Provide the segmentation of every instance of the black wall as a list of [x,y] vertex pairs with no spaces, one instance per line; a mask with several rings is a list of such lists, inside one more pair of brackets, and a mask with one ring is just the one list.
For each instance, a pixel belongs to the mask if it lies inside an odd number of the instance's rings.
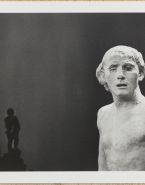
[[[7,108],[12,107],[14,108],[21,124],[20,141],[19,147],[22,151],[22,156],[29,169],[58,171],[65,170],[97,170],[98,144],[99,137],[96,125],[97,112],[99,108],[112,102],[111,94],[104,89],[98,82],[95,76],[95,72],[98,65],[100,63],[105,52],[110,48],[117,45],[127,45],[137,49],[145,56],[145,14],[116,14],[94,13],[78,14],[75,13],[71,14],[0,14],[0,119],[1,123],[0,128],[0,149],[1,157],[7,150],[7,139],[5,133],[4,120]],[[145,95],[144,81],[141,86],[142,93]]]

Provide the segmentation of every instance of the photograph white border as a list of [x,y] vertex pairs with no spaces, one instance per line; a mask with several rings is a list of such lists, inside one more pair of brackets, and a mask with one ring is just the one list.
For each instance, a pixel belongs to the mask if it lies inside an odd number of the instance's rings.
[[[0,4],[0,13],[134,13],[145,13],[145,2],[137,2],[133,1],[125,2],[108,2],[86,1],[82,2],[70,1],[66,2],[66,1],[39,1],[15,2],[11,1],[7,2],[1,1]],[[0,172],[0,183],[145,183],[144,172],[92,172],[87,172]]]
[[0,13],[118,13],[122,12],[120,13],[128,12],[126,13],[137,12],[144,13],[145,11],[145,2],[141,1],[140,2],[132,1],[83,1],[26,1],[10,1],[4,2],[6,1],[0,1]]
[[90,172],[0,172],[0,183],[145,183],[144,172],[94,172],[88,171]]

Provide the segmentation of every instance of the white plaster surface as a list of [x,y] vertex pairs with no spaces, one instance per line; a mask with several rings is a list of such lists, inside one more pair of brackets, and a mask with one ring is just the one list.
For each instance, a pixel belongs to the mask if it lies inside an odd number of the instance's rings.
[[[145,171],[145,97],[141,94],[138,82],[143,79],[144,75],[139,69],[138,65],[134,60],[130,60],[123,54],[115,54],[108,59],[105,63],[104,68],[103,80],[107,83],[109,90],[113,97],[114,102],[101,108],[98,112],[98,116],[97,125],[100,133],[99,150],[99,156],[98,161],[99,167],[99,171]],[[126,47],[123,48],[125,51]]]

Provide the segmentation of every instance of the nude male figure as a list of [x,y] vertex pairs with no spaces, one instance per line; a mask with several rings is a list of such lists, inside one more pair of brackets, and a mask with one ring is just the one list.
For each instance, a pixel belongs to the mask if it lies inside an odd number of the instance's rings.
[[104,85],[105,89],[111,92],[114,102],[111,104],[103,107],[98,111],[98,115],[97,124],[99,131],[100,135],[99,148],[99,156],[98,161],[99,167],[99,171],[145,171],[145,97],[141,94],[138,82],[143,80],[145,73],[145,68],[144,61],[141,54],[135,49],[130,47],[124,46],[117,46],[112,48],[106,52],[101,63],[98,67],[96,71],[96,75],[100,83]]

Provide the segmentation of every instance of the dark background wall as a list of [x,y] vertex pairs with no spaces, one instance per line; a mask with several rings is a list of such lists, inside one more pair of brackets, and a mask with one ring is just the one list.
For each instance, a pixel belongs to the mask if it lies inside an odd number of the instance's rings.
[[[14,108],[21,124],[20,141],[19,147],[22,151],[22,156],[29,169],[38,170],[55,170],[59,171],[64,170],[97,170],[98,144],[99,137],[96,125],[97,112],[100,107],[112,102],[111,94],[103,89],[105,88],[99,84],[95,76],[95,71],[105,52],[110,48],[117,45],[127,45],[138,49],[145,57],[145,14],[104,14],[91,13],[81,14],[72,13],[74,14],[0,14],[0,123],[0,151],[1,157],[7,150],[7,139],[5,133],[4,120],[7,108],[12,107]],[[145,95],[144,83],[142,83],[141,87],[143,95]]]

